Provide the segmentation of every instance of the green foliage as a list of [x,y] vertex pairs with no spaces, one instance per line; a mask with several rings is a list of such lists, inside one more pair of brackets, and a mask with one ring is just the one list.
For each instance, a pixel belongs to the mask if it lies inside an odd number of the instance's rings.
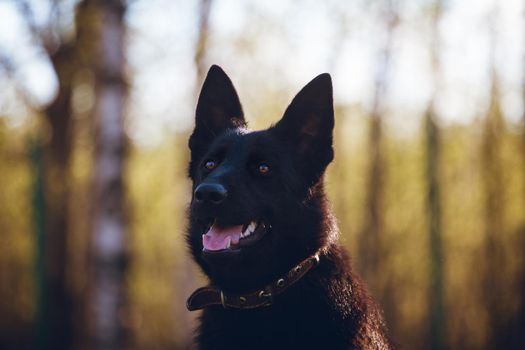
[[[192,287],[205,282],[201,277],[194,278],[195,268],[188,258],[184,238],[186,206],[190,198],[190,185],[186,177],[187,147],[187,134],[166,135],[162,143],[156,147],[144,149],[132,145],[126,165],[131,261],[131,267],[127,282],[130,311],[129,322],[137,348],[170,348],[183,346],[188,340],[185,336],[189,321],[184,302]],[[425,157],[423,133],[400,137],[387,130],[384,141],[385,157],[383,220],[380,251],[382,269],[380,275],[374,276],[376,289],[372,292],[381,302],[394,337],[408,349],[424,348],[427,341],[429,271],[427,221],[425,206]],[[481,282],[485,272],[484,267],[491,261],[485,249],[484,189],[482,181],[481,125],[474,124],[466,126],[451,126],[441,130],[442,142],[440,183],[442,192],[446,328],[451,348],[473,349],[486,347],[489,322]],[[2,250],[0,257],[0,325],[1,332],[27,328],[34,320],[35,297],[33,268],[35,253],[30,207],[32,175],[25,143],[18,130],[0,126],[0,183],[4,184],[0,191],[0,239]],[[328,192],[341,229],[340,238],[358,263],[357,241],[365,219],[367,148],[367,117],[355,107],[339,108],[335,140],[336,160],[330,167],[326,179]],[[496,236],[504,251],[505,266],[497,267],[501,274],[500,283],[493,288],[501,299],[505,318],[502,322],[512,322],[522,302],[519,285],[524,272],[523,235],[525,224],[525,179],[520,134],[505,127],[501,133],[500,160],[503,186],[502,201],[503,225]],[[75,141],[71,171],[73,180],[72,191],[72,232],[69,244],[72,263],[68,272],[72,287],[80,298],[85,282],[85,255],[88,243],[88,203],[91,147],[88,134]]]

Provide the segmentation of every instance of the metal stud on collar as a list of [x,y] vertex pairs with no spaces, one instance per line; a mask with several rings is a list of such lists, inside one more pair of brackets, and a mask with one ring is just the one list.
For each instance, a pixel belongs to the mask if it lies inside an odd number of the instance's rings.
[[266,290],[261,290],[258,295],[260,299],[261,298],[266,297],[271,297],[271,293],[264,291]]
[[221,289],[220,293],[221,301],[222,306],[225,308],[226,308],[225,299],[225,297],[223,292]]

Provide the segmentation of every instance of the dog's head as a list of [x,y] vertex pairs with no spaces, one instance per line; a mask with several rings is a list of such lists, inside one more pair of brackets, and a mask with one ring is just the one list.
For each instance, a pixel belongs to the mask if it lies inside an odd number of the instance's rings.
[[331,218],[326,206],[322,183],[324,171],[333,158],[332,133],[334,122],[331,77],[327,74],[319,75],[298,93],[286,110],[283,117],[276,125],[261,131],[248,131],[239,99],[231,81],[220,67],[212,66],[204,82],[197,105],[195,128],[189,140],[191,155],[189,174],[193,182],[193,194],[190,209],[189,246],[196,260],[213,282],[225,289],[238,290],[257,288],[282,274],[303,259],[325,246],[332,237]]

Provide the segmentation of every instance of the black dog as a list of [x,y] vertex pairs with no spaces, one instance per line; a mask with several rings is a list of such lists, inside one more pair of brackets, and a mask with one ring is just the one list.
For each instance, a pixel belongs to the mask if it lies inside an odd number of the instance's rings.
[[190,209],[189,245],[194,258],[211,281],[211,286],[197,289],[187,301],[189,310],[204,309],[197,338],[200,349],[393,349],[387,336],[381,313],[368,295],[359,278],[352,272],[346,252],[337,242],[338,230],[327,203],[323,187],[323,173],[333,158],[332,133],[334,122],[331,77],[327,74],[319,75],[297,94],[278,123],[263,131],[247,131],[239,98],[230,80],[219,66],[212,66],[203,85],[196,111],[196,125],[189,141],[191,152],[189,174],[193,182],[193,197]]

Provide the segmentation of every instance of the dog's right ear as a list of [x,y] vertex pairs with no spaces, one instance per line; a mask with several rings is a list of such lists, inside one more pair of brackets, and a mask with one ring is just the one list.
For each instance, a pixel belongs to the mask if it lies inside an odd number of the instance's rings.
[[218,65],[213,65],[208,72],[201,90],[196,109],[195,128],[189,140],[189,147],[191,151],[190,173],[190,177],[193,177],[193,165],[202,157],[213,140],[227,129],[233,129],[246,126],[241,105],[235,89],[231,81],[224,71]]

